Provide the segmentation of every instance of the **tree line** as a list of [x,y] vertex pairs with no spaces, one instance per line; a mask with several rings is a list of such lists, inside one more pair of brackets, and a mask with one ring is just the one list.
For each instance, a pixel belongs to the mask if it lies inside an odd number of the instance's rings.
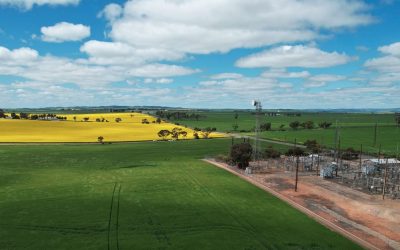
[[[289,148],[286,152],[281,152],[275,149],[271,146],[267,147],[262,154],[261,157],[265,159],[274,159],[279,158],[283,155],[290,156],[306,156],[310,153],[315,153],[320,154],[325,148],[315,140],[308,140],[303,144],[306,146],[306,150],[302,148],[298,147],[293,147]],[[229,156],[222,159],[228,163],[236,166],[241,169],[248,167],[253,155],[253,150],[252,145],[248,142],[244,142],[232,145]],[[345,149],[340,152],[339,159],[348,160],[354,160],[359,159],[359,152],[354,149],[350,147]]]
[[24,112],[18,113],[13,112],[9,114],[11,115],[6,114],[1,108],[0,111],[0,118],[8,118],[17,120],[21,119],[28,120],[67,120],[67,117],[49,113],[47,114],[36,114],[22,113]]
[[201,118],[205,118],[206,116],[194,113],[191,113],[179,111],[174,112],[166,111],[156,111],[156,116],[163,119],[172,120],[185,120],[183,119],[190,120],[195,120],[197,121],[201,119]]
[[[183,130],[184,129],[176,127],[171,130],[169,130],[165,129],[161,130],[156,134],[161,138],[166,141],[169,136],[173,139],[178,140],[180,136],[186,138],[188,134],[188,132]],[[210,137],[211,133],[216,131],[216,128],[215,128],[208,127],[203,129],[195,128],[193,134],[194,139],[200,139],[200,136],[205,139],[207,139]]]

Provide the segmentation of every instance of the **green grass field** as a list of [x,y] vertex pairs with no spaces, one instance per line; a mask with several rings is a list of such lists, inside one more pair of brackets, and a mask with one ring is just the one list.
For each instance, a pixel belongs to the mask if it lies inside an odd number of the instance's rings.
[[204,157],[227,152],[231,141],[227,139],[104,145],[16,146],[0,146],[0,249],[108,249],[130,249],[361,249],[357,245],[328,229],[274,197],[229,173],[200,161]]
[[[356,150],[360,150],[362,143],[363,147],[363,152],[374,153],[378,153],[381,144],[381,152],[390,155],[397,155],[397,146],[400,146],[400,128],[399,130],[395,127],[379,127],[377,130],[377,138],[375,146],[374,143],[374,127],[366,127],[344,127],[339,130],[341,148],[344,149],[351,147],[355,148]],[[295,138],[300,144],[310,139],[315,139],[320,143],[331,148],[334,148],[335,134],[336,133],[335,129],[314,129],[312,130],[300,130],[296,131],[292,130],[284,131],[268,131],[262,133],[262,137],[277,140],[294,142]]]
[[[395,124],[395,119],[393,114],[368,114],[324,113],[303,113],[300,117],[277,116],[275,117],[262,116],[262,122],[270,122],[273,130],[262,133],[262,138],[292,142],[296,139],[301,143],[305,141],[314,139],[328,147],[334,147],[335,127],[337,120],[342,148],[353,147],[359,151],[361,143],[365,152],[378,153],[380,144],[383,152],[392,155],[397,155],[397,146],[400,146],[400,130]],[[205,117],[198,121],[192,120],[183,120],[173,121],[193,127],[197,127],[201,128],[208,127],[215,127],[220,131],[224,132],[233,130],[232,126],[235,122],[234,116],[234,112],[210,112],[200,112]],[[289,127],[289,122],[298,121],[302,122],[309,121],[313,121],[316,127],[321,122],[327,121],[332,123],[331,129],[314,129],[310,130],[302,129],[294,130]],[[238,131],[243,130],[253,130],[255,125],[255,116],[249,112],[238,112]],[[375,124],[378,124],[376,144],[374,146],[374,134]],[[285,125],[285,131],[278,131],[281,124]],[[252,133],[245,132],[243,134],[252,135]]]
[[[289,127],[289,123],[293,121],[298,121],[303,122],[311,120],[318,127],[318,123],[326,121],[331,122],[333,127],[337,121],[340,127],[370,127],[375,125],[376,122],[380,126],[395,126],[395,119],[393,114],[357,114],[349,113],[351,114],[341,113],[302,113],[301,117],[277,116],[273,117],[263,116],[262,122],[271,122],[273,129],[278,129],[281,124],[284,124],[287,130]],[[215,127],[220,131],[224,132],[233,130],[232,126],[235,122],[234,116],[235,112],[231,111],[220,112],[212,111],[207,112],[198,112],[199,115],[205,116],[198,121],[185,119],[181,120],[171,120],[174,122],[185,124],[192,127],[198,127],[202,128],[210,126],[211,127]],[[255,122],[255,116],[250,112],[239,111],[238,114],[238,130],[249,130],[254,128]]]

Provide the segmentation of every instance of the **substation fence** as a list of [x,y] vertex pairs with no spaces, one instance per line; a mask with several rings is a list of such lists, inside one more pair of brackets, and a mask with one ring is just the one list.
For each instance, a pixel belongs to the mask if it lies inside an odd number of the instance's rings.
[[400,199],[400,163],[389,163],[384,159],[380,159],[377,164],[372,163],[369,159],[363,161],[357,160],[350,161],[346,160],[338,160],[328,154],[324,155],[314,155],[298,157],[292,156],[286,156],[276,159],[271,159],[254,162],[252,162],[246,172],[248,174],[267,173],[274,169],[290,172],[295,172],[297,167],[300,175],[317,175],[322,178],[331,179],[342,185],[371,194],[381,195],[385,198]]

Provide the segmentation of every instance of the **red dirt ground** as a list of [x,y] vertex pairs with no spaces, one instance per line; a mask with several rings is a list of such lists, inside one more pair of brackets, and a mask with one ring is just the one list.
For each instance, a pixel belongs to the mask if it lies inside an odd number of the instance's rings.
[[275,195],[329,227],[350,238],[367,248],[374,249],[400,249],[400,201],[387,199],[382,200],[382,196],[367,194],[328,180],[325,180],[317,176],[299,176],[298,191],[294,192],[294,174],[290,172],[284,172],[283,170],[271,169],[268,173],[247,175],[243,172],[224,164],[211,161],[207,161],[217,166],[225,169],[233,173]]

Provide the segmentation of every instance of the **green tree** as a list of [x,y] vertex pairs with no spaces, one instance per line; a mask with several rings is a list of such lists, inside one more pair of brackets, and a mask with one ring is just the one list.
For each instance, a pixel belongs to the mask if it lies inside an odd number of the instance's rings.
[[301,126],[306,129],[313,129],[314,127],[314,122],[312,121],[307,121],[303,123],[301,123]]
[[329,128],[329,127],[333,124],[328,122],[324,121],[326,122],[322,122],[318,124],[319,127],[325,129]]
[[284,154],[287,156],[303,156],[307,155],[303,149],[298,147],[294,147],[296,148],[292,148],[288,149],[288,151]]
[[239,143],[241,144],[236,144],[231,147],[230,155],[230,159],[231,157],[233,163],[237,164],[237,165],[240,169],[244,169],[248,166],[252,156],[252,146],[248,143]]
[[216,128],[206,127],[208,128],[205,128],[201,130],[203,137],[203,138],[208,139],[209,137],[212,132],[216,131]]
[[350,147],[348,148],[342,153],[341,158],[345,160],[354,160],[359,158],[359,154],[354,148]]
[[318,153],[316,152],[320,151],[320,147],[321,147],[319,143],[315,140],[307,140],[304,144],[307,148],[308,149],[314,153]]
[[269,121],[268,123],[264,123],[260,125],[260,130],[263,131],[267,131],[271,130],[271,124]]
[[104,144],[104,137],[102,136],[100,136],[97,138],[99,143]]
[[280,154],[281,155],[279,151],[275,150],[272,146],[270,146],[265,150],[264,155],[264,157],[267,159],[271,159],[271,158],[273,159],[280,158]]
[[187,136],[187,132],[182,130],[182,128],[175,127],[171,132],[171,137],[174,139],[178,140],[179,138],[179,136],[183,136],[185,137]]
[[289,124],[289,125],[292,129],[297,130],[299,128],[300,124],[300,122],[298,121],[294,121]]
[[171,131],[167,130],[161,130],[158,132],[158,136],[164,140],[166,140],[166,139],[170,134],[171,136]]
[[395,113],[395,120],[397,125],[400,126],[400,113]]

